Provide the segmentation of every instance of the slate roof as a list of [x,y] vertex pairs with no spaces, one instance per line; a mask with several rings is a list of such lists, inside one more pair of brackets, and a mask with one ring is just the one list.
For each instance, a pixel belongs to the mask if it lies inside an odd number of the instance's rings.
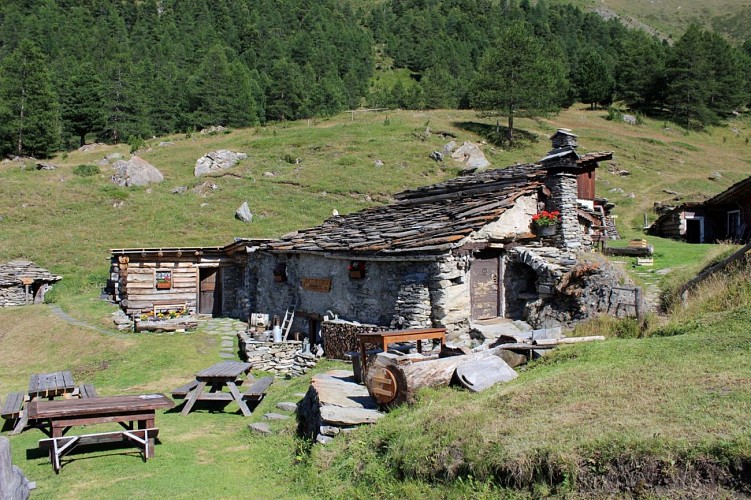
[[499,218],[520,197],[537,191],[543,184],[545,172],[538,164],[524,164],[455,178],[441,183],[402,192],[395,195],[396,202],[389,205],[370,208],[346,215],[329,218],[322,225],[288,234],[266,246],[268,250],[299,252],[344,252],[367,255],[378,255],[424,253],[441,253],[461,245],[464,238]]
[[29,261],[24,261],[18,260],[0,264],[0,286],[13,286],[22,284],[22,279],[27,278],[37,282],[56,282],[61,280],[62,276],[55,275],[46,270],[35,265]]

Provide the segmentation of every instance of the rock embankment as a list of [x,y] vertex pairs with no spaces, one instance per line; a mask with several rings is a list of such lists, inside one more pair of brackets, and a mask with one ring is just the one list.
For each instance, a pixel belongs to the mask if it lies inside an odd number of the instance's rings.
[[303,342],[298,341],[276,342],[266,342],[256,341],[245,332],[238,332],[240,357],[251,364],[251,369],[265,371],[273,373],[278,377],[293,377],[305,374],[316,365],[318,359],[316,355],[303,349]]
[[352,372],[345,370],[333,370],[326,373],[313,376],[308,392],[298,404],[297,410],[298,422],[298,433],[323,444],[328,443],[335,436],[342,432],[348,432],[361,425],[374,423],[385,415],[377,410],[377,404],[369,395],[366,387],[355,382]]

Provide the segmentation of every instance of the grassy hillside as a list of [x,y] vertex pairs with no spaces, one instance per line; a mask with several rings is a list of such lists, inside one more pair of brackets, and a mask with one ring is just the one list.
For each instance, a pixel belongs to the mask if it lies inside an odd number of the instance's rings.
[[684,33],[689,24],[695,22],[706,28],[719,32],[736,42],[742,42],[751,37],[751,23],[748,18],[749,6],[736,0],[715,0],[707,1],[687,0],[657,0],[555,0],[559,3],[572,3],[590,11],[595,11],[607,18],[617,14],[626,25],[644,29],[672,39],[677,39]]
[[751,264],[730,275],[705,285],[688,305],[688,310],[677,311],[667,324],[651,331],[648,339],[616,339],[561,348],[524,370],[517,380],[477,395],[457,390],[425,391],[416,407],[398,409],[373,428],[337,441],[333,446],[315,450],[312,460],[317,470],[323,470],[319,492],[336,492],[336,496],[363,495],[385,496],[415,492],[425,485],[451,496],[457,493],[494,498],[511,492],[536,497],[550,495],[626,495],[683,498],[725,497],[732,490],[751,493],[748,469],[751,464],[751,364],[747,363],[751,347],[751,286],[748,281]]

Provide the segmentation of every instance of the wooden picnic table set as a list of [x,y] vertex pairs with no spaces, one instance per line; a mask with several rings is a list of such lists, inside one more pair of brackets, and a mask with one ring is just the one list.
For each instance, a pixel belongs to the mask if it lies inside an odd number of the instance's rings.
[[[39,440],[39,448],[49,451],[50,460],[56,473],[61,470],[61,458],[80,445],[124,442],[137,446],[143,453],[144,460],[154,457],[154,443],[159,431],[155,423],[156,411],[174,408],[176,403],[163,394],[124,395],[100,397],[92,384],[76,385],[69,370],[50,373],[30,375],[28,391],[9,394],[0,410],[0,417],[9,422],[12,428],[11,434],[17,434],[29,429],[40,429],[48,438]],[[244,416],[252,415],[247,402],[260,401],[273,381],[273,377],[267,377],[256,380],[249,373],[251,364],[232,361],[224,361],[197,373],[193,381],[171,392],[174,399],[187,399],[181,415],[187,415],[198,401],[211,401],[236,402]],[[66,436],[70,428],[109,423],[118,423],[123,429],[116,431]],[[247,381],[242,379],[241,375],[246,375],[248,384],[245,391],[241,393],[239,388]],[[225,386],[230,392],[223,392]]]

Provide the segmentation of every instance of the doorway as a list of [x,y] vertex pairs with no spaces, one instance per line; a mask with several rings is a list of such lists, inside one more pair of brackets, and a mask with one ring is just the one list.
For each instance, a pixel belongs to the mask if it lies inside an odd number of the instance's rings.
[[221,277],[220,268],[199,268],[199,283],[198,312],[201,314],[209,314],[213,316],[220,316],[222,312]]
[[500,254],[496,252],[481,252],[476,254],[470,269],[471,301],[471,316],[473,320],[477,320],[503,317],[504,313],[503,292],[503,260]]
[[696,217],[694,218],[686,218],[686,231],[685,236],[688,243],[704,243],[704,217]]

